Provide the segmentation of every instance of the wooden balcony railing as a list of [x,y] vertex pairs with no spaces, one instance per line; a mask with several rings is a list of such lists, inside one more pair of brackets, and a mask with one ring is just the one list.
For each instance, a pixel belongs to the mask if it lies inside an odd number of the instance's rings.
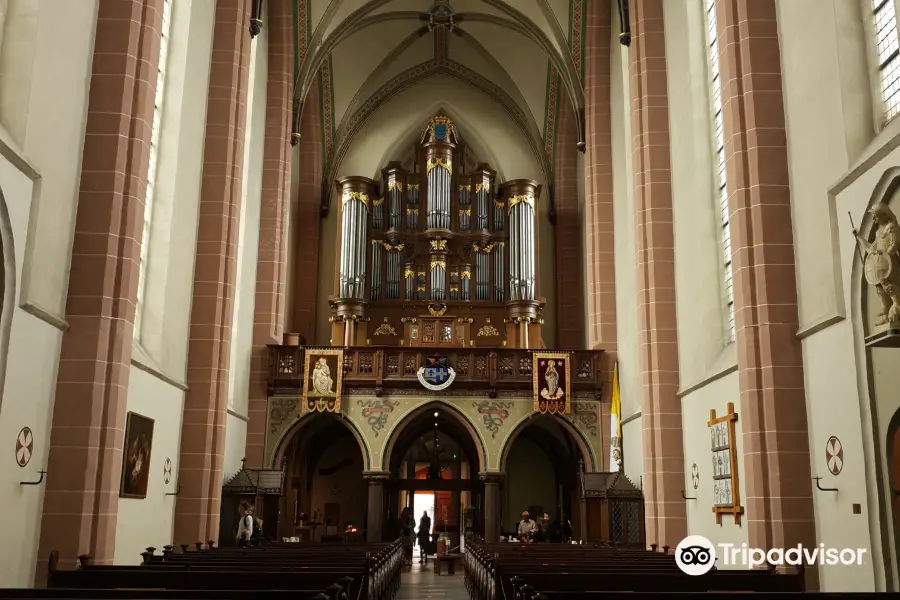
[[[377,392],[386,388],[421,387],[416,373],[424,363],[426,357],[439,355],[447,358],[456,375],[452,388],[487,389],[493,392],[498,389],[531,390],[533,383],[533,353],[552,350],[530,350],[499,348],[423,348],[366,346],[355,348],[345,348],[343,356],[343,389],[374,387]],[[313,347],[269,345],[269,396],[284,391],[303,389],[305,352]],[[593,390],[599,392],[602,386],[600,363],[602,350],[569,351],[572,386],[572,390]]]

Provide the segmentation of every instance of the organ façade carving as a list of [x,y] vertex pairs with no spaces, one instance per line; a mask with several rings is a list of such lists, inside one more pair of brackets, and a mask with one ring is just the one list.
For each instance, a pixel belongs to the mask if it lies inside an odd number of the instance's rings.
[[345,346],[380,345],[541,348],[541,314],[545,302],[539,295],[537,260],[538,246],[536,208],[542,186],[531,180],[520,179],[498,182],[496,173],[487,163],[475,163],[450,118],[440,114],[431,119],[415,147],[411,170],[398,161],[389,162],[383,169],[380,183],[361,176],[346,176],[335,182],[340,199],[337,273],[331,305],[332,344]]

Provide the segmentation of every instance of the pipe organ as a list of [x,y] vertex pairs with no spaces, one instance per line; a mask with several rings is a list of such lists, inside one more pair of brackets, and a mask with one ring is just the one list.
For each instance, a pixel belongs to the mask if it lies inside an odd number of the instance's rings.
[[496,172],[485,163],[478,163],[447,116],[439,115],[432,118],[413,150],[413,160],[389,162],[382,171],[380,183],[361,176],[343,177],[335,183],[340,200],[340,225],[335,293],[331,298],[332,344],[348,346],[463,346],[541,348],[540,324],[544,300],[539,296],[537,217],[536,208],[542,186],[533,180],[520,179],[498,182]]

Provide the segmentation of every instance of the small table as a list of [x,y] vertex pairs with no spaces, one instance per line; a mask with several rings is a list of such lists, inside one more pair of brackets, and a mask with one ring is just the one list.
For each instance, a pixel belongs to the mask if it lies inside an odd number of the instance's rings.
[[455,568],[456,560],[461,558],[463,555],[456,553],[449,553],[440,556],[436,556],[434,560],[436,575],[440,576],[442,573],[442,564],[447,563],[447,575],[455,575]]

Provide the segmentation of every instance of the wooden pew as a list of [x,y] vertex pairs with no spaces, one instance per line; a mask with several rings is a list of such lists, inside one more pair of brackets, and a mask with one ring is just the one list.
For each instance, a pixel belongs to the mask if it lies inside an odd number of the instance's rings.
[[[675,562],[675,557],[667,552],[639,551],[581,545],[543,544],[486,544],[470,541],[465,564],[467,589],[474,600],[540,600],[540,594],[550,600],[575,600],[581,598],[580,594],[592,594],[606,592],[684,592],[699,593],[715,591],[803,592],[803,573],[785,575],[763,570],[714,570],[704,576],[694,577],[682,573]],[[584,598],[599,598],[593,594]]]
[[47,590],[1,590],[0,598],[110,598],[177,600],[196,598],[202,600],[223,599],[248,600],[265,595],[267,600],[392,600],[398,590],[402,559],[402,547],[398,541],[390,544],[365,544],[329,545],[327,551],[320,545],[275,545],[258,548],[223,549],[197,544],[193,550],[184,545],[180,553],[166,546],[162,556],[156,555],[153,547],[143,553],[143,564],[133,566],[94,566],[87,557],[80,557],[79,567],[74,570],[57,570],[58,555],[51,556]]

